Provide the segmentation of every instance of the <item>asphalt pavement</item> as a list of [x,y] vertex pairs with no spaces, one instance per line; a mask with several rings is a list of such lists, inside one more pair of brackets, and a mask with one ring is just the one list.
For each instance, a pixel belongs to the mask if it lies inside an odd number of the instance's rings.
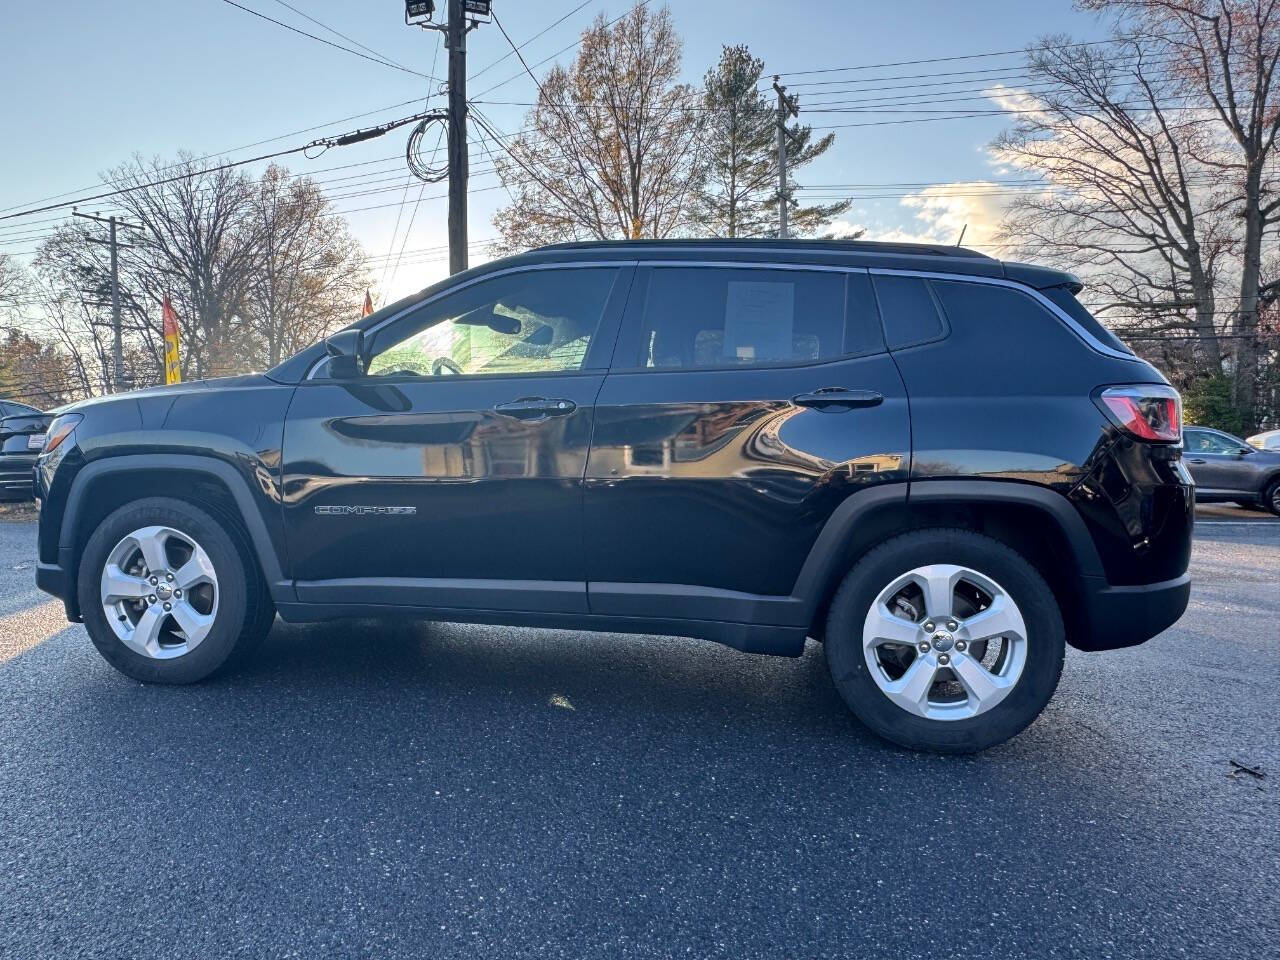
[[838,701],[817,644],[796,660],[753,657],[701,641],[473,626],[351,622],[275,629],[263,652],[237,675],[190,688],[145,687],[116,674],[32,584],[34,525],[0,518],[0,957],[49,957],[569,957],[1275,957],[1280,914],[1280,522],[1233,508],[1208,508],[1196,532],[1192,605],[1180,623],[1145,646],[1102,654],[1069,653],[1060,690],[1042,718],[1016,740],[974,758],[944,758],[903,752],[869,735]]

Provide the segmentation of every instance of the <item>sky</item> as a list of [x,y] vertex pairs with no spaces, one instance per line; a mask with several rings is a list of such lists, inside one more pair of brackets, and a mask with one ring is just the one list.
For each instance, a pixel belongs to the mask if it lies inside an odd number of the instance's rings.
[[[8,148],[0,153],[0,214],[100,192],[103,174],[136,154],[172,159],[179,150],[238,160],[417,112],[425,101],[443,106],[439,83],[338,50],[251,15],[224,0],[134,0],[89,4],[4,0],[5,30],[0,42],[1,119]],[[818,128],[843,124],[830,151],[798,175],[806,197],[852,197],[842,229],[864,228],[868,239],[923,239],[954,243],[966,223],[965,245],[987,246],[1000,214],[1002,174],[986,147],[1010,122],[1008,115],[933,118],[907,109],[992,109],[996,104],[953,99],[999,82],[1017,88],[1022,66],[1017,54],[898,66],[876,65],[1019,50],[1047,34],[1064,33],[1079,41],[1104,38],[1107,26],[1065,0],[789,0],[667,0],[677,29],[684,39],[684,80],[698,85],[725,45],[744,43],[801,99],[802,119]],[[313,161],[294,154],[282,162],[319,180],[369,255],[379,304],[424,287],[447,274],[445,185],[410,181],[403,161],[407,128],[370,142],[328,151]],[[369,50],[421,74],[444,77],[447,58],[436,33],[405,26],[400,0],[235,0],[241,5],[346,47]],[[537,90],[496,26],[488,23],[469,35],[469,92],[502,133],[517,131]],[[628,0],[495,0],[494,8],[517,45],[566,17],[520,51],[538,75],[552,64],[535,65],[573,43],[598,12],[611,19],[626,11]],[[483,242],[496,236],[491,217],[507,198],[495,176],[478,174],[471,181],[469,224],[473,264],[486,256]],[[62,212],[0,222],[0,250],[25,261]],[[820,113],[821,102],[856,98],[863,113]],[[472,165],[478,172],[492,167],[483,147],[473,144]],[[109,213],[108,201],[81,207]],[[891,108],[872,99],[895,98]],[[907,107],[904,94],[923,102]]]

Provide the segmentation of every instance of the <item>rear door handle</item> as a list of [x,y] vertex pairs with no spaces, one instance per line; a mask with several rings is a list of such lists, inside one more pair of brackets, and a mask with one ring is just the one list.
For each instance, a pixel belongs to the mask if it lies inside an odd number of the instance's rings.
[[1187,461],[1190,463],[1199,464],[1203,464],[1207,462],[1204,458],[1191,458]]
[[829,387],[797,395],[792,398],[792,404],[830,412],[842,412],[846,410],[875,407],[884,402],[884,396],[879,392],[868,390],[855,390],[839,387]]
[[528,422],[542,420],[550,417],[570,415],[578,406],[573,401],[561,398],[525,397],[513,401],[497,404],[493,410],[500,415]]

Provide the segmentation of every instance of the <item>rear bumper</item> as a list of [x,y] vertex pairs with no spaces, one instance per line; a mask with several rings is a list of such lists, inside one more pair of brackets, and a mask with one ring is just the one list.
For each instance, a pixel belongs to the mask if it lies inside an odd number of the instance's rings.
[[11,498],[33,499],[34,495],[34,458],[8,456],[0,459],[0,496]]
[[1164,631],[1181,617],[1189,602],[1191,579],[1187,572],[1176,578],[1151,584],[1130,586],[1112,586],[1103,578],[1085,577],[1084,621],[1069,641],[1077,649],[1092,651],[1116,649],[1140,644]]

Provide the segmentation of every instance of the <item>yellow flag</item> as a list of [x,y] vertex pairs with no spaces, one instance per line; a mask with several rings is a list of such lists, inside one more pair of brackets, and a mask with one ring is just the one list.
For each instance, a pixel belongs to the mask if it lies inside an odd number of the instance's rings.
[[165,384],[172,384],[181,383],[181,374],[179,344],[179,331],[176,314],[173,309],[167,293],[163,301],[163,331],[165,347]]

